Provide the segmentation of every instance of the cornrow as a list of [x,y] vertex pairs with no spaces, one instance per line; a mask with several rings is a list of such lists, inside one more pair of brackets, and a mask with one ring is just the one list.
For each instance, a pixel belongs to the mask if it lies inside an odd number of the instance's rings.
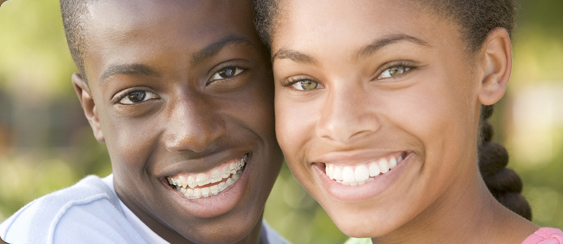
[[514,170],[506,168],[509,160],[509,155],[505,148],[501,145],[492,141],[491,140],[494,134],[493,128],[488,120],[491,116],[493,111],[493,105],[488,106],[482,106],[480,125],[481,131],[479,146],[479,166],[480,172],[485,183],[492,195],[504,206],[525,218],[531,220],[532,215],[530,207],[525,198],[520,194],[522,190],[522,181]]
[[[477,52],[482,46],[489,32],[494,29],[500,27],[506,29],[510,35],[514,27],[515,17],[515,7],[514,0],[428,0],[413,2],[442,16],[457,22],[468,46],[467,50],[470,54]],[[482,106],[480,125],[479,146],[478,150],[479,158],[479,168],[484,181],[492,195],[502,204],[509,209],[527,219],[531,220],[531,209],[525,198],[520,194],[522,190],[522,182],[519,176],[512,170],[506,168],[509,156],[505,148],[501,145],[491,141],[494,131],[488,120],[492,114],[493,110],[492,106]],[[284,0],[254,0],[255,16],[254,20],[256,29],[265,45],[271,47],[271,37],[278,22],[280,7]]]

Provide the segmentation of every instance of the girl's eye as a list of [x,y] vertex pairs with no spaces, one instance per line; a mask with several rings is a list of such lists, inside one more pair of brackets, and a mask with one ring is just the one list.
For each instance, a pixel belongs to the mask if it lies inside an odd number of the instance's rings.
[[324,88],[320,83],[310,80],[300,80],[302,81],[298,81],[291,85],[293,87],[298,90],[302,90],[306,91],[307,90],[311,90],[319,88]]
[[399,76],[405,73],[411,69],[412,68],[402,65],[397,65],[399,66],[394,66],[385,70],[379,75],[378,79],[392,78],[393,77]]
[[127,105],[130,105],[135,104],[149,100],[158,98],[158,97],[155,93],[148,91],[137,90],[128,93],[123,97],[119,100],[119,103]]
[[245,71],[245,69],[238,67],[227,67],[220,70],[214,74],[213,75],[210,80],[211,81],[220,80],[224,79],[231,78],[238,75],[244,71]]

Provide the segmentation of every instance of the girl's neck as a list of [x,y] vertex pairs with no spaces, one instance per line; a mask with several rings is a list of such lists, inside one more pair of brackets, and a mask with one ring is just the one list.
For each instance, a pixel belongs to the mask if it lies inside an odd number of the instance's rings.
[[430,206],[409,222],[385,236],[371,239],[374,244],[398,243],[520,243],[540,227],[514,213],[500,204],[490,193],[480,175],[478,173],[468,179],[459,178],[457,183],[461,180],[463,184],[453,184]]

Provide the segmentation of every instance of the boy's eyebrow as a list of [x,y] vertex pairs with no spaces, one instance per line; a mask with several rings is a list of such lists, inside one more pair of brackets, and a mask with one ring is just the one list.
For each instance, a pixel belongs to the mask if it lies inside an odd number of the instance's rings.
[[396,43],[402,41],[406,41],[414,43],[420,45],[424,46],[431,47],[431,45],[424,41],[418,38],[409,35],[403,34],[394,34],[396,35],[391,35],[375,40],[370,44],[360,49],[356,55],[356,59],[363,57],[369,56],[378,51],[382,48],[388,45]]
[[281,49],[277,51],[272,55],[271,62],[273,63],[275,59],[288,59],[292,60],[296,62],[307,64],[313,64],[313,65],[318,63],[314,58],[307,55],[292,49],[282,48]]
[[256,47],[255,46],[252,41],[244,37],[236,35],[229,35],[216,42],[211,44],[192,55],[191,65],[194,66],[215,55],[223,48],[226,46],[234,44],[241,44],[248,45],[252,47]]
[[141,64],[120,64],[118,65],[110,65],[104,72],[101,76],[99,80],[99,85],[101,86],[106,79],[112,76],[119,75],[119,74],[132,75],[141,75],[158,76],[158,73],[145,65]]
[[[191,64],[195,66],[196,65],[213,56],[226,46],[234,44],[241,44],[248,45],[254,47],[256,46],[248,39],[237,35],[229,35],[218,41],[209,45],[201,50],[195,53],[192,57]],[[112,76],[120,74],[131,75],[139,75],[158,76],[159,73],[145,65],[141,64],[122,64],[118,65],[110,65],[104,72],[101,76],[99,80],[100,87],[104,81],[108,78]]]

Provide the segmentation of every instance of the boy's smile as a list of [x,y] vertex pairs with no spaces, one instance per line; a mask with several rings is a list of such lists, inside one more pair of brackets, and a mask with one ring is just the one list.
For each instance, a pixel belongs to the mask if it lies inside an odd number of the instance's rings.
[[87,117],[98,140],[106,143],[112,162],[115,189],[120,199],[150,228],[169,242],[192,242],[221,243],[243,241],[257,242],[263,208],[281,166],[282,156],[275,139],[273,105],[273,87],[268,56],[252,26],[252,7],[248,1],[115,1],[90,3],[84,23],[84,62],[86,81],[78,75],[73,76],[73,81]]

